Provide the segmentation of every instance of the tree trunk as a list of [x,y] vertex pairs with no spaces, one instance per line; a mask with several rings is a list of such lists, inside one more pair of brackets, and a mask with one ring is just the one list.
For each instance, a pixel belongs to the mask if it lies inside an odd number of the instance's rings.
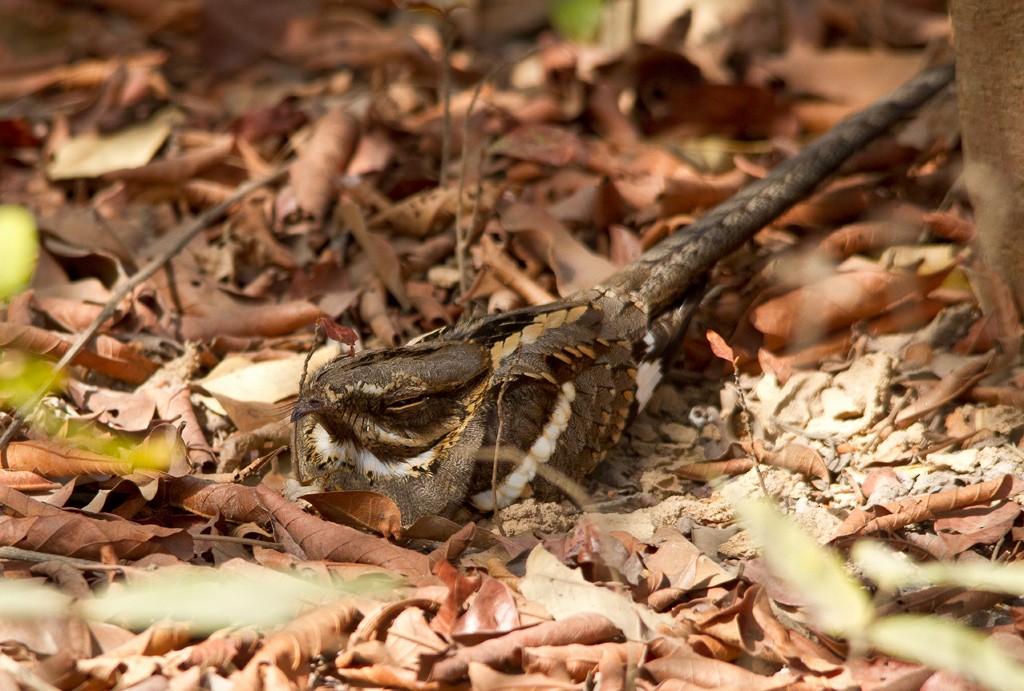
[[974,209],[979,231],[979,245],[985,262],[1001,274],[1014,293],[1018,306],[1024,306],[1024,158],[1024,47],[1021,42],[1024,32],[1024,3],[1019,0],[952,0],[950,7],[953,22],[957,60],[957,82],[963,145],[966,163],[965,181]]

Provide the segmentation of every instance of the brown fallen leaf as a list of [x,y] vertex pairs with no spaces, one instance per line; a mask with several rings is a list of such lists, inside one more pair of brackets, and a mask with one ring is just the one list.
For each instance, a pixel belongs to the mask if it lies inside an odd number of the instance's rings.
[[398,256],[393,246],[383,236],[369,231],[363,214],[359,207],[352,202],[344,201],[338,205],[338,214],[354,237],[366,255],[375,273],[404,310],[410,310],[410,301],[405,288]]
[[302,148],[290,172],[291,185],[299,208],[317,222],[323,222],[337,192],[340,177],[354,151],[360,135],[360,122],[343,108],[337,107],[324,114],[313,126],[310,138]]
[[4,469],[0,471],[0,484],[1,484],[24,493],[52,491],[60,487],[60,483],[54,482],[48,479],[36,472],[28,470],[16,470]]
[[473,646],[461,648],[453,655],[435,661],[425,660],[424,675],[426,679],[433,681],[455,682],[466,677],[471,661],[493,666],[521,668],[524,648],[529,647],[587,643],[599,643],[611,640],[621,635],[620,630],[601,614],[592,613],[574,615],[562,620],[543,623],[498,637]]
[[809,228],[827,228],[855,220],[880,201],[873,196],[878,193],[875,181],[853,180],[843,179],[805,200],[797,203],[775,221],[773,225],[777,227],[784,227],[792,225]]
[[396,347],[401,341],[401,337],[388,309],[384,284],[375,276],[367,280],[359,303],[359,316],[362,321],[381,342],[384,347]]
[[746,456],[738,458],[718,461],[709,461],[683,464],[674,468],[674,473],[684,479],[702,482],[706,482],[727,475],[738,475],[749,471],[754,465],[754,461]]
[[[83,367],[124,382],[137,385],[143,383],[157,368],[153,362],[139,355],[129,346],[109,336],[101,334],[96,336],[91,345],[77,354],[71,364]],[[58,360],[71,348],[71,343],[62,336],[38,327],[0,323],[0,347],[15,348]]]
[[491,145],[489,153],[557,167],[565,167],[581,158],[584,152],[584,147],[578,136],[565,128],[547,124],[530,124],[515,129]]
[[946,545],[951,555],[959,554],[978,545],[992,545],[1004,537],[1012,528],[1021,511],[1020,506],[1012,501],[1005,501],[992,506],[983,506],[971,507],[947,513],[935,520],[934,527],[936,532]]
[[485,235],[480,240],[478,246],[481,266],[487,269],[503,283],[522,297],[529,305],[541,305],[554,301],[556,297],[539,285],[515,264],[508,256],[490,237]]
[[547,690],[556,691],[560,689],[579,690],[583,688],[580,684],[568,679],[564,671],[560,671],[550,674],[537,672],[524,674],[508,674],[500,672],[484,664],[476,662],[471,662],[468,671],[468,676],[472,689],[487,689],[491,691],[518,690]]
[[388,629],[387,636],[384,642],[384,647],[392,661],[399,666],[412,670],[418,669],[420,656],[442,653],[449,647],[447,642],[430,629],[425,610],[417,607],[407,607],[400,612]]
[[170,554],[182,560],[190,560],[194,552],[192,537],[184,530],[141,524],[108,516],[104,519],[65,511],[30,498],[8,487],[0,485],[0,503],[16,515],[8,515],[0,524],[0,544],[36,552],[103,561],[109,550],[119,559],[131,560],[158,553]]
[[973,243],[977,235],[977,228],[975,224],[949,212],[941,211],[923,213],[922,219],[931,233],[937,237],[962,245]]
[[[764,463],[771,466],[785,469],[802,475],[810,479],[815,479],[827,484],[829,480],[829,474],[824,461],[819,453],[811,447],[796,443],[788,443],[779,448],[769,451],[763,451],[755,455]],[[755,440],[755,446],[764,446],[759,440]]]
[[[386,225],[396,234],[420,238],[425,238],[449,226],[454,220],[459,210],[458,186],[432,188],[409,196],[372,217],[367,221],[370,227]],[[463,218],[470,218],[478,205],[482,214],[488,213],[498,199],[498,188],[493,185],[485,184],[478,195],[474,189],[467,188],[463,192],[461,200]]]
[[397,539],[402,533],[401,513],[396,504],[389,498],[376,492],[351,490],[304,494],[302,498],[313,506],[323,518],[344,525],[363,530],[367,530],[391,539]]
[[239,484],[219,483],[193,476],[163,478],[163,497],[168,504],[182,508],[196,515],[208,518],[220,517],[225,520],[237,523],[251,523],[266,525],[270,523],[272,516],[262,504],[254,488]]
[[331,606],[317,608],[293,621],[266,639],[260,649],[248,662],[244,668],[231,677],[236,689],[254,691],[266,688],[281,688],[268,683],[268,671],[279,671],[289,680],[296,681],[309,659],[317,657],[341,644],[346,634],[354,629],[361,617],[355,607],[348,603],[337,603]]
[[748,689],[752,691],[766,691],[789,688],[796,680],[793,675],[782,673],[769,677],[762,676],[730,663],[702,657],[701,656],[662,658],[646,662],[639,669],[640,678],[655,684],[667,682],[687,683],[697,688],[718,688],[723,687]]
[[216,316],[203,317],[185,315],[176,324],[172,322],[167,328],[183,340],[207,341],[217,336],[260,336],[269,337],[287,335],[314,324],[320,313],[318,306],[306,301],[292,301],[283,303],[240,308],[221,312]]
[[983,483],[941,491],[934,494],[912,496],[898,501],[852,511],[837,529],[832,538],[833,542],[843,537],[895,530],[916,523],[932,519],[943,513],[1014,496],[1024,491],[1024,483],[1009,474]]
[[901,410],[894,419],[897,427],[904,428],[957,398],[988,374],[993,357],[991,353],[986,357],[972,359],[956,370],[948,374],[928,389],[912,403]]
[[615,268],[606,258],[595,253],[570,234],[567,228],[542,207],[524,203],[515,203],[501,214],[501,221],[504,228],[527,242],[537,255],[545,258],[555,275],[560,294],[564,296],[580,290],[592,287],[613,273]]
[[156,160],[139,167],[121,169],[102,174],[103,179],[114,180],[126,180],[141,184],[164,184],[168,185],[179,184],[191,179],[202,170],[224,161],[234,148],[234,138],[230,135],[213,136],[208,144],[174,157]]
[[818,248],[832,258],[842,258],[896,245],[908,244],[916,241],[921,233],[919,226],[902,219],[894,220],[883,219],[857,222],[845,225],[833,231],[820,242]]
[[330,523],[308,514],[273,491],[262,485],[256,489],[263,507],[271,512],[275,530],[294,545],[306,559],[361,563],[378,566],[411,576],[425,576],[430,574],[429,563],[425,555],[393,545],[382,539],[364,534],[351,528]]
[[60,478],[81,475],[128,475],[136,470],[129,461],[86,450],[70,447],[54,441],[38,440],[11,442],[4,453],[4,467],[9,470],[20,471],[30,471],[49,478]]
[[635,641],[609,642],[590,645],[574,644],[559,646],[539,646],[527,648],[523,652],[523,671],[549,673],[557,669],[565,669],[574,681],[583,681],[596,670],[604,657],[609,656],[635,667],[639,665],[648,653],[648,647],[643,643]]
[[871,318],[905,303],[921,299],[942,283],[948,271],[923,276],[876,271],[857,271],[832,275],[811,285],[796,289],[780,297],[768,300],[752,310],[750,320],[758,330],[783,342],[805,341],[810,337],[852,325],[858,321]]
[[464,614],[459,617],[451,631],[452,636],[462,641],[467,641],[470,637],[483,635],[488,636],[507,633],[522,627],[515,596],[507,585],[491,577],[483,576],[483,581]]

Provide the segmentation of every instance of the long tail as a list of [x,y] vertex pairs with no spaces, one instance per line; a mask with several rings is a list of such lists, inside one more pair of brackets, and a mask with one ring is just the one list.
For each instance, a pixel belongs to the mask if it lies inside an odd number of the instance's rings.
[[619,293],[632,293],[646,302],[652,315],[657,315],[678,302],[692,285],[716,263],[736,250],[759,230],[806,196],[825,178],[837,170],[849,157],[940,91],[954,79],[954,65],[950,64],[920,74],[895,91],[864,110],[851,116],[804,148],[801,152],[776,167],[764,178],[748,186],[729,200],[707,213],[685,230],[670,237],[649,250],[635,262],[608,278],[600,287]]

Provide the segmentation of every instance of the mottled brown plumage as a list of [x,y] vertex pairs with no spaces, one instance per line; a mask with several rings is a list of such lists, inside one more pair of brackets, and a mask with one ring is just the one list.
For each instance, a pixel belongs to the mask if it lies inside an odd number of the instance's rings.
[[755,232],[802,198],[852,154],[949,83],[954,73],[951,66],[920,75],[894,94],[849,119],[682,232],[666,240],[597,287],[542,306],[498,314],[445,329],[403,347],[339,358],[313,373],[296,407],[295,461],[300,480],[330,488],[373,490],[394,498],[407,521],[426,514],[448,515],[469,503],[484,511],[507,505],[523,495],[528,484],[545,493],[554,493],[549,478],[580,479],[603,458],[650,392],[649,375],[657,373],[663,353],[685,320],[678,305],[714,264],[746,242]]

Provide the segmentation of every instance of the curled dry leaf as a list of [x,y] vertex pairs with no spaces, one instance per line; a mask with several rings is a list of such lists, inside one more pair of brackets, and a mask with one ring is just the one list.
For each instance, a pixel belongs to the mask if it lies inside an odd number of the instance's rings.
[[253,523],[263,525],[269,524],[272,516],[262,504],[254,488],[238,484],[218,483],[192,476],[166,478],[164,484],[166,501],[173,506],[178,506],[196,515],[209,518],[220,517],[225,520],[238,523]]
[[[785,469],[822,482],[827,485],[829,481],[829,474],[824,461],[819,453],[814,449],[804,445],[795,443],[788,443],[779,448],[758,456],[763,462],[771,466]],[[755,441],[755,445],[760,445],[761,441]]]
[[191,389],[183,384],[146,388],[147,395],[156,401],[157,409],[160,418],[174,424],[179,431],[186,448],[186,457],[167,469],[172,475],[184,475],[191,471],[193,467],[199,468],[205,463],[215,463],[216,456],[205,436],[203,427],[199,422],[191,397]]
[[102,561],[109,549],[120,559],[137,559],[147,555],[161,553],[170,554],[182,560],[192,559],[194,549],[192,538],[186,531],[110,518],[103,520],[78,513],[67,512],[32,499],[10,488],[0,485],[0,503],[18,515],[6,517],[0,524],[0,544],[38,552]]
[[890,246],[911,243],[917,240],[920,233],[920,228],[910,223],[883,219],[852,223],[841,227],[832,232],[820,242],[819,249],[831,257],[840,258],[865,253]]
[[485,641],[477,645],[461,648],[453,655],[436,661],[426,667],[426,679],[434,681],[455,682],[466,677],[472,661],[495,667],[522,667],[523,649],[529,647],[600,643],[611,640],[621,635],[620,630],[601,614],[589,613],[575,615],[559,621],[546,622]]
[[[126,383],[138,385],[145,381],[157,368],[153,362],[139,355],[127,345],[103,334],[96,336],[91,345],[77,354],[70,364],[84,367]],[[19,349],[58,360],[70,349],[71,343],[58,334],[37,327],[0,323],[0,346]]]
[[31,471],[48,478],[72,477],[78,475],[128,475],[136,470],[130,462],[91,451],[69,447],[53,441],[32,440],[34,441],[11,442],[6,450],[5,467],[9,470]]
[[313,126],[312,135],[301,151],[290,171],[291,182],[296,201],[301,210],[317,221],[323,221],[338,189],[339,179],[355,149],[359,136],[360,126],[357,120],[343,108],[334,108],[322,116]]
[[256,690],[275,687],[265,683],[264,675],[268,669],[281,671],[294,681],[308,660],[317,657],[339,645],[344,639],[345,635],[353,630],[361,617],[355,607],[347,603],[338,603],[331,606],[316,608],[290,623],[281,630],[269,636],[260,649],[233,679],[236,689]]
[[[374,216],[368,221],[371,227],[386,225],[396,234],[422,238],[429,236],[450,225],[456,217],[459,207],[458,186],[434,188],[411,195]],[[462,214],[465,219],[471,218],[475,207],[479,206],[480,214],[487,214],[498,199],[498,187],[484,184],[478,195],[475,189],[465,189],[461,198]]]
[[774,222],[777,227],[783,227],[791,225],[810,228],[827,228],[856,219],[879,201],[873,197],[875,190],[874,182],[844,181],[831,185],[824,191],[795,205]]
[[554,300],[556,297],[539,285],[515,264],[507,255],[490,237],[485,235],[479,240],[479,254],[482,266],[490,270],[499,280],[521,296],[529,305],[542,305]]
[[345,491],[323,492],[303,495],[303,499],[312,505],[324,519],[362,530],[368,530],[391,539],[398,538],[402,532],[401,513],[394,501],[383,495],[369,491],[354,491]]
[[900,411],[896,417],[895,422],[898,427],[904,428],[960,396],[986,375],[993,360],[993,353],[987,356],[973,359],[958,369],[948,374],[911,404]]
[[1004,501],[992,506],[978,506],[947,513],[943,517],[937,518],[934,525],[936,532],[946,545],[950,554],[959,554],[977,545],[991,545],[1002,539],[1009,533],[1021,512],[1020,506],[1012,501]]
[[262,505],[272,514],[275,530],[285,533],[303,553],[306,559],[359,563],[378,566],[411,576],[423,576],[430,573],[429,563],[425,555],[393,545],[380,538],[373,537],[347,527],[329,523],[306,513],[266,487],[260,486],[257,490]]
[[213,138],[208,144],[184,154],[170,158],[153,161],[142,166],[111,171],[103,175],[104,179],[119,180],[126,180],[142,184],[180,184],[190,180],[202,170],[224,161],[234,148],[234,138],[230,135],[222,135]]
[[5,469],[0,471],[0,484],[22,492],[38,492],[51,491],[59,488],[60,484],[52,481],[48,479],[36,472],[27,470],[13,470]]
[[948,272],[922,276],[875,271],[858,271],[831,276],[813,285],[797,289],[780,297],[766,301],[752,310],[751,321],[759,331],[788,343],[807,339],[810,329],[825,333],[854,324],[858,321],[870,318],[904,303],[922,298],[940,285]]
[[931,233],[940,238],[963,245],[973,243],[977,235],[977,228],[974,223],[948,212],[939,211],[925,213],[922,219]]
[[308,301],[292,301],[285,303],[247,307],[221,312],[216,316],[210,317],[188,316],[182,317],[179,324],[171,327],[171,331],[176,333],[184,340],[207,341],[218,336],[259,336],[270,337],[286,335],[314,324],[320,313],[319,308]]
[[832,541],[843,537],[895,530],[916,523],[935,518],[938,514],[1014,496],[1024,491],[1024,483],[1010,475],[1005,476],[971,486],[946,490],[934,494],[914,496],[867,509],[859,509],[852,511],[837,529]]
[[555,275],[561,296],[594,286],[614,272],[615,268],[605,257],[598,255],[584,245],[545,209],[539,206],[522,203],[517,203],[505,210],[501,216],[502,225],[508,231],[517,234],[529,243],[533,250],[540,256],[545,257]]
[[409,310],[410,302],[405,290],[400,263],[395,249],[385,238],[368,230],[362,211],[352,202],[344,201],[339,204],[338,213],[366,255],[375,273],[399,303],[404,310]]
[[396,327],[389,314],[384,286],[380,280],[375,277],[368,280],[359,303],[359,314],[361,319],[380,340],[385,347],[393,347],[401,343],[401,338]]
[[448,592],[430,625],[433,630],[447,637],[451,637],[455,622],[465,603],[480,587],[482,583],[482,576],[465,576],[446,559],[440,559],[434,565],[433,571],[441,580],[447,588]]
[[746,456],[738,458],[719,461],[710,461],[695,463],[687,463],[676,467],[674,471],[680,478],[701,482],[706,482],[727,475],[731,476],[742,474],[754,467],[754,461]]
[[523,651],[523,671],[550,673],[557,669],[565,669],[574,681],[583,681],[597,669],[599,663],[608,656],[634,667],[638,666],[650,652],[645,644],[635,641],[621,642],[610,642],[593,645],[572,644],[563,646],[540,646],[528,648]]

